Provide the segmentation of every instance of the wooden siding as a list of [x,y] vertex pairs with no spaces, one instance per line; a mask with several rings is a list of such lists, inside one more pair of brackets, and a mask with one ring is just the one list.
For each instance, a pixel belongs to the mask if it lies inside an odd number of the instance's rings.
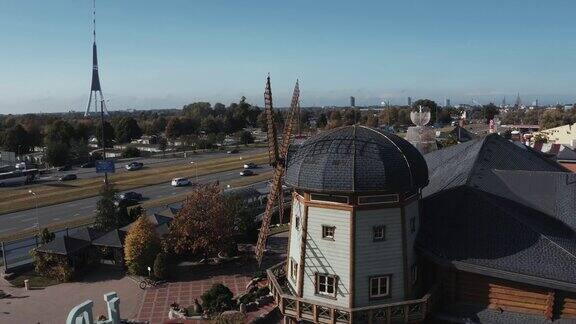
[[498,279],[464,272],[458,271],[451,278],[447,278],[446,286],[454,290],[453,295],[456,301],[484,305],[493,309],[530,314],[536,314],[550,318],[552,316],[554,303],[554,292],[538,287]]
[[[296,261],[296,262],[300,262],[301,229],[304,213],[304,204],[297,199],[293,199],[292,209],[291,213],[290,234],[290,238],[289,255],[288,260],[292,259]],[[288,268],[288,282],[292,289],[296,292],[297,285],[297,281],[292,280],[290,273]],[[300,217],[300,229],[296,229],[296,225],[295,219],[297,216]],[[290,266],[289,262],[287,266]]]
[[[312,300],[331,303],[338,306],[345,307],[349,306],[350,287],[349,283],[350,269],[349,265],[350,255],[350,211],[313,207],[308,207],[308,224],[305,255],[303,290],[303,297]],[[338,284],[336,300],[329,299],[315,294],[315,273],[321,273],[332,274],[338,276]],[[335,231],[334,240],[327,240],[322,238],[322,225],[335,226]]]
[[[403,300],[404,296],[404,288],[401,221],[400,219],[401,215],[399,208],[387,208],[389,209],[371,210],[362,210],[356,211],[355,224],[356,224],[355,243],[355,281],[354,285],[355,307],[361,307],[382,304],[383,300],[370,300],[369,295],[369,278],[373,276],[391,274],[391,297],[384,302],[391,302]],[[373,242],[373,226],[386,225],[386,240]]]
[[576,294],[561,294],[561,296],[558,301],[559,305],[558,309],[560,313],[560,318],[576,319]]

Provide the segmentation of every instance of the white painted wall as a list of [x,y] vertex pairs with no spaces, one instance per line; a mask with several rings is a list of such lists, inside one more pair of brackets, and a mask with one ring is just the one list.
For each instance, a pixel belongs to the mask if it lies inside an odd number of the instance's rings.
[[[401,213],[400,208],[386,208],[388,209],[370,210],[364,210],[356,211],[355,224],[355,283],[354,287],[355,293],[355,307],[361,307],[403,300],[404,298],[404,288]],[[392,274],[391,283],[391,297],[384,300],[369,300],[369,278],[373,276],[387,275]],[[386,240],[382,241],[373,241],[373,226],[386,225]]]
[[[346,211],[315,207],[308,207],[308,233],[306,242],[304,283],[303,290],[303,298],[345,307],[349,307],[350,285],[349,281],[350,277],[349,271],[350,267],[350,212]],[[334,274],[338,276],[338,283],[336,300],[329,299],[315,295],[315,273],[321,273]],[[335,226],[335,235],[333,241],[322,238],[322,225]]]
[[[292,280],[290,273],[290,260],[292,259],[299,263],[300,261],[301,252],[300,245],[301,247],[302,228],[302,224],[304,216],[304,204],[297,199],[293,199],[291,215],[290,234],[290,241],[288,263],[288,270],[287,274],[289,287],[290,286],[295,292],[297,287],[297,280]],[[296,230],[296,217],[300,217],[300,228]]]

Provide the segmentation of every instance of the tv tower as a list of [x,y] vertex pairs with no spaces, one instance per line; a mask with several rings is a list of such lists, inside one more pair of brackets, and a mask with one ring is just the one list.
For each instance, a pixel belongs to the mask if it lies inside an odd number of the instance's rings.
[[[94,97],[94,111],[96,112],[98,109],[98,102],[102,103],[101,104],[101,114],[108,114],[105,103],[104,97],[102,93],[101,85],[99,77],[98,66],[97,54],[96,35],[96,19],[95,4],[96,0],[93,0],[93,58],[92,77],[91,84],[90,95],[85,114],[85,117],[89,115],[92,102]],[[100,100],[98,100],[98,93],[100,97]]]

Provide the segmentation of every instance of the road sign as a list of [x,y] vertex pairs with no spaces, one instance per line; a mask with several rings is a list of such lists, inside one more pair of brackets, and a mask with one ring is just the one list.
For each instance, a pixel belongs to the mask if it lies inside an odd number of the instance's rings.
[[99,173],[115,173],[115,165],[113,161],[111,160],[102,160],[100,161],[96,161],[96,172]]

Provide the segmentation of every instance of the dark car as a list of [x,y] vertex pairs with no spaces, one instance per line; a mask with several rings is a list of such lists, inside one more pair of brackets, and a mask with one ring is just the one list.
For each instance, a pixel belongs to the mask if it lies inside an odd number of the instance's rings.
[[248,169],[244,170],[240,172],[240,176],[250,176],[254,175],[254,172]]
[[77,175],[75,174],[67,174],[59,178],[59,181],[68,181],[75,180],[77,179]]
[[65,166],[61,166],[57,168],[57,171],[61,172],[64,171],[68,171],[72,169],[71,165],[63,165]]
[[91,162],[87,162],[80,165],[81,168],[90,168],[95,167],[95,162],[93,161],[89,161]]
[[126,170],[131,171],[139,170],[143,168],[144,164],[141,162],[137,162],[135,161],[130,163],[126,165],[125,166]]
[[118,207],[122,205],[127,207],[135,205],[139,203],[143,198],[142,194],[134,192],[128,192],[118,195],[114,202],[114,204]]
[[235,154],[239,153],[239,150],[238,149],[235,149],[227,151],[227,154]]
[[255,163],[251,162],[248,162],[250,163],[246,163],[244,166],[244,169],[253,169],[257,168],[257,165]]

